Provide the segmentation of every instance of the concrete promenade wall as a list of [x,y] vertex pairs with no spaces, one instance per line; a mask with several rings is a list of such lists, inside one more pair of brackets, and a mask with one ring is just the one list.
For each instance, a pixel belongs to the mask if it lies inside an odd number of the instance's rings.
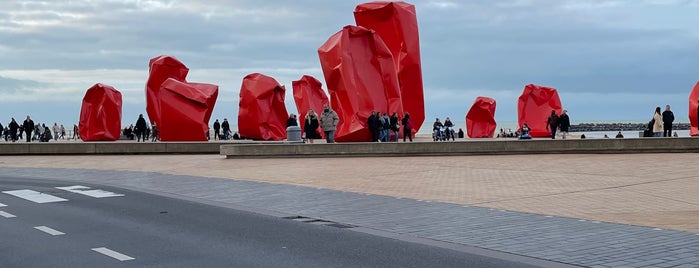
[[227,144],[221,146],[221,154],[229,158],[241,158],[258,157],[262,158],[279,157],[349,157],[370,156],[374,157],[385,156],[434,156],[457,155],[492,155],[515,154],[585,154],[636,153],[699,153],[699,138],[627,138],[625,139],[581,139],[559,140],[542,139],[532,140],[506,140],[502,139],[472,140],[461,142],[363,143],[309,144]]
[[150,142],[141,143],[129,142],[73,142],[37,143],[0,143],[0,155],[68,155],[91,154],[219,154],[221,145],[226,143],[214,142],[158,142],[154,143]]

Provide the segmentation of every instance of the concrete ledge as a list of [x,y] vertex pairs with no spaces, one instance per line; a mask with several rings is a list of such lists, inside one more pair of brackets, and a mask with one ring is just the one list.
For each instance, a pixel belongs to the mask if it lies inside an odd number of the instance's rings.
[[157,142],[153,143],[149,142],[142,143],[130,142],[73,142],[37,143],[0,143],[0,155],[69,155],[92,154],[220,154],[220,145],[228,143],[222,142]]
[[507,140],[501,139],[475,140],[452,142],[376,143],[346,143],[324,144],[231,144],[221,145],[220,153],[228,158],[244,158],[257,157],[261,158],[284,157],[358,157],[369,156],[373,157],[388,156],[434,156],[457,155],[494,155],[517,154],[599,154],[622,153],[699,153],[699,138],[627,138],[625,139],[591,139],[559,140],[542,139],[532,140]]

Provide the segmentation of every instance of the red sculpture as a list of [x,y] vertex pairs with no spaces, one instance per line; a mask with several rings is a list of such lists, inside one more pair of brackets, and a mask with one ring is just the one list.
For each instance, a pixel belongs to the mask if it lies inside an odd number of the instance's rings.
[[[292,82],[293,94],[299,115],[298,120],[303,131],[305,131],[304,124],[305,117],[309,109],[313,109],[319,120],[322,113],[324,104],[329,103],[328,97],[322,87],[322,83],[313,77],[308,75],[303,75],[300,80]],[[319,134],[323,135],[323,131],[319,129]]]
[[554,88],[530,84],[525,86],[523,92],[518,101],[518,126],[521,127],[523,123],[527,123],[530,129],[530,135],[533,137],[550,137],[550,131],[546,130],[547,120],[552,110],[556,110],[556,114],[560,114],[562,111],[562,105],[557,90]]
[[352,26],[345,26],[342,30],[329,38],[318,50],[322,68],[330,95],[331,105],[338,114],[340,121],[336,131],[336,141],[345,142],[371,141],[371,135],[366,122],[372,110],[390,114],[395,111],[401,115],[403,111],[398,79],[392,54],[377,34],[373,31],[362,27]]
[[699,105],[699,81],[697,83],[691,92],[689,96],[689,118],[691,127],[690,128],[690,136],[699,136],[699,121],[698,123],[699,117],[698,113]]
[[150,60],[149,65],[149,77],[146,86],[146,110],[150,121],[160,124],[161,113],[160,110],[160,92],[162,83],[166,81],[169,77],[179,81],[184,82],[189,70],[185,65],[175,58],[170,56],[161,55]]
[[218,94],[218,86],[210,84],[182,82],[172,78],[168,78],[160,87],[160,122],[156,123],[161,141],[207,141],[206,132],[209,130],[208,123],[215,105]]
[[122,109],[122,96],[120,92],[110,86],[98,83],[87,90],[82,102],[79,125],[79,132],[80,136],[83,141],[114,141],[119,139],[121,131]]
[[403,109],[411,115],[415,131],[419,130],[425,119],[424,95],[421,68],[419,37],[415,6],[404,2],[381,2],[362,3],[355,8],[354,14],[357,25],[376,31],[389,49],[393,56],[399,81]]
[[467,135],[471,138],[492,138],[496,129],[497,125],[494,117],[496,108],[496,102],[493,98],[478,96],[466,116]]
[[282,140],[286,138],[286,121],[289,117],[284,104],[285,94],[285,87],[277,82],[274,78],[258,73],[254,73],[246,76],[243,80],[240,92],[240,96],[238,122],[238,126],[240,135],[246,138],[261,140]]

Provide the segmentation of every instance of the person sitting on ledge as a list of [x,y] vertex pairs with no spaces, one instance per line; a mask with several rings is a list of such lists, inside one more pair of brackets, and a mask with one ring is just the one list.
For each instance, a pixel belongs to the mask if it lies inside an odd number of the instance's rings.
[[527,123],[523,123],[523,124],[519,131],[521,133],[519,139],[532,139],[532,138],[529,133],[530,129]]
[[615,138],[624,138],[623,133],[622,135],[621,131],[619,131],[616,136]]

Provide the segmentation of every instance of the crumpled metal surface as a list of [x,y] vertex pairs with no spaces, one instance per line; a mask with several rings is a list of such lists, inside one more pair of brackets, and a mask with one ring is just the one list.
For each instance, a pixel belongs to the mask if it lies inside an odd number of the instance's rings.
[[699,101],[699,83],[698,81],[693,89],[690,93],[689,98],[689,114],[688,114],[690,122],[691,127],[690,128],[690,136],[699,136],[699,124],[697,120],[699,120],[699,115],[697,110],[699,106],[698,99]]
[[79,132],[80,136],[83,141],[114,141],[119,139],[121,133],[122,111],[122,96],[120,92],[111,86],[98,83],[88,89],[82,101],[79,124]]
[[373,110],[390,115],[392,112],[403,113],[398,78],[392,54],[376,32],[363,27],[353,26],[345,26],[342,30],[330,37],[318,50],[322,68],[330,96],[332,108],[338,113],[339,123],[336,129],[335,140],[341,142],[354,142],[371,141],[371,134],[367,125],[367,119]]
[[496,102],[494,99],[488,97],[478,96],[466,116],[467,135],[471,138],[493,138],[497,125],[495,120]]
[[274,140],[278,141],[286,138],[286,121],[289,116],[284,103],[285,97],[285,87],[277,82],[274,78],[258,73],[254,73],[246,76],[243,80],[240,92],[240,96],[238,122],[238,127],[240,135],[246,138],[258,140]]
[[149,60],[149,76],[146,85],[146,110],[149,120],[158,124],[160,124],[161,113],[160,110],[160,98],[161,86],[169,77],[184,83],[189,70],[184,64],[174,57],[165,55],[161,55]]
[[160,123],[156,123],[161,141],[207,141],[208,123],[214,108],[217,99],[219,87],[212,84],[184,82],[171,78],[164,81],[160,87]]
[[[322,88],[322,83],[315,78],[309,75],[304,75],[298,80],[292,82],[293,94],[298,113],[299,113],[298,120],[302,131],[305,131],[305,126],[304,121],[309,109],[312,109],[316,114],[319,120],[322,113],[324,104],[329,103],[329,100],[325,92]],[[323,130],[322,132],[319,127],[319,135],[324,135]]]
[[562,111],[562,105],[557,91],[555,88],[530,84],[525,86],[523,92],[518,100],[518,127],[522,127],[523,123],[527,123],[530,129],[530,135],[533,137],[550,137],[551,135],[546,126],[548,117],[550,116],[552,110],[555,110],[557,115],[560,115]]

